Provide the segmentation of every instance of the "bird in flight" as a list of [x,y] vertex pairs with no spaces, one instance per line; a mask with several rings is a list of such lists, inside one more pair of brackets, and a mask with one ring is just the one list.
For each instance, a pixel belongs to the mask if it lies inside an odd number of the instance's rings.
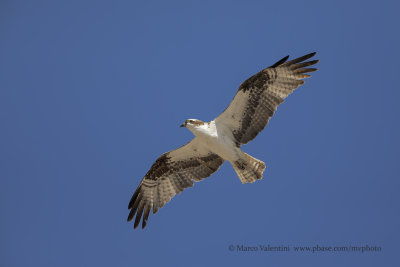
[[310,77],[309,73],[318,69],[306,67],[316,64],[318,60],[306,61],[317,53],[314,52],[290,61],[289,55],[251,77],[242,83],[229,106],[215,119],[209,122],[204,122],[197,119],[188,119],[181,126],[190,130],[195,136],[191,141],[179,148],[163,154],[156,160],[142,180],[133,195],[128,206],[130,210],[127,220],[131,221],[135,215],[134,228],[138,227],[142,217],[142,228],[145,228],[151,208],[154,214],[177,194],[214,173],[223,164],[225,160],[230,162],[242,183],[251,183],[262,178],[263,172],[266,166],[263,161],[257,159],[240,150],[241,146],[254,139],[264,128],[278,107],[290,93],[305,82],[301,79]]

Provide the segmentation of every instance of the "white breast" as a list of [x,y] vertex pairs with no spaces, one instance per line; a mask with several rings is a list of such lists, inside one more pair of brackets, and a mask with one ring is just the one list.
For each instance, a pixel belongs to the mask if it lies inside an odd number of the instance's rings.
[[201,141],[204,145],[208,147],[212,152],[217,154],[226,160],[231,161],[236,161],[239,157],[239,150],[234,143],[232,134],[230,130],[223,125],[216,125],[215,121],[211,121],[210,123],[205,123],[204,125],[198,126],[192,129],[189,128]]

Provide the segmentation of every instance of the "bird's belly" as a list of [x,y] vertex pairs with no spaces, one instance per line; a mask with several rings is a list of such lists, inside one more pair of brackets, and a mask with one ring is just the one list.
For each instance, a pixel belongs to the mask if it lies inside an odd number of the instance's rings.
[[238,150],[240,149],[236,147],[232,141],[225,137],[221,137],[213,136],[212,137],[208,136],[208,137],[204,138],[204,142],[207,147],[214,153],[218,155],[224,159],[230,161],[234,161],[238,159],[239,155]]

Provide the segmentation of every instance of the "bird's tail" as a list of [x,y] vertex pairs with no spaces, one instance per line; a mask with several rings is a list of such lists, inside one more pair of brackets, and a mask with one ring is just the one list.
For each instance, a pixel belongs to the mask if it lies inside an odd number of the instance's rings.
[[257,180],[261,179],[264,171],[266,167],[264,162],[253,157],[243,152],[241,154],[241,158],[233,162],[231,162],[234,169],[242,183],[252,183]]

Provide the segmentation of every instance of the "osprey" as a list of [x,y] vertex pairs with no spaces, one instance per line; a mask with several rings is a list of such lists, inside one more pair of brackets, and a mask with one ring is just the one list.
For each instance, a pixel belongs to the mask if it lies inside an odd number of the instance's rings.
[[307,73],[318,70],[314,68],[305,68],[317,63],[318,60],[305,61],[317,54],[315,52],[287,62],[288,55],[271,66],[259,72],[242,83],[232,101],[222,114],[210,122],[205,122],[195,119],[188,119],[181,126],[190,130],[195,136],[190,142],[179,148],[166,153],[158,158],[144,177],[130,200],[128,207],[130,211],[127,221],[131,221],[136,214],[134,228],[137,228],[143,215],[142,228],[146,226],[151,208],[154,214],[177,194],[181,193],[185,188],[192,187],[197,182],[202,180],[218,170],[225,160],[230,162],[242,183],[252,183],[262,177],[265,166],[264,162],[247,154],[240,149],[241,145],[246,144],[255,138],[260,131],[265,127],[277,108],[284,100],[295,89],[304,83],[302,79],[310,77]]

